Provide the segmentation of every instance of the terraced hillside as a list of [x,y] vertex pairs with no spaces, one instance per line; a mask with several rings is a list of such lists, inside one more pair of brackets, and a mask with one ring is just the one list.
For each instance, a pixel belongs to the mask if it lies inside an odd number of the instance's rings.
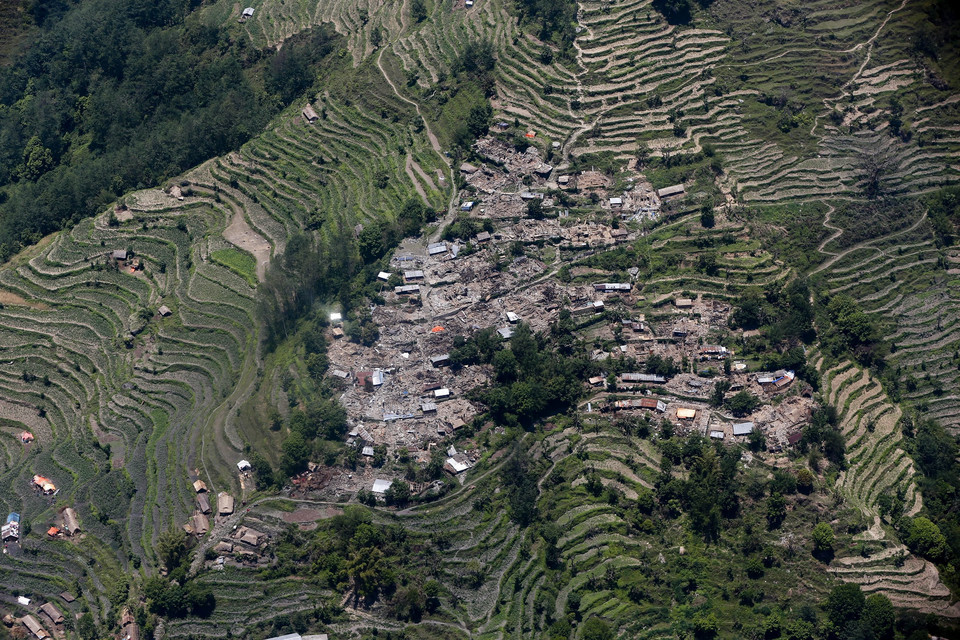
[[[959,312],[955,271],[949,250],[939,248],[926,213],[920,210],[893,231],[839,248],[837,243],[844,238],[845,229],[832,226],[830,235],[819,248],[827,259],[813,271],[830,293],[843,293],[857,299],[864,309],[882,318],[889,329],[888,338],[894,347],[887,358],[901,398],[924,414],[941,421],[948,428],[956,430],[960,424],[960,371],[957,367],[958,327],[956,320]],[[829,215],[824,224],[830,226]]]
[[907,517],[914,516],[922,510],[922,498],[914,481],[913,461],[903,449],[903,438],[899,423],[902,411],[890,402],[880,385],[866,371],[848,362],[823,371],[826,401],[838,408],[840,427],[847,443],[849,467],[838,479],[836,486],[848,504],[859,510],[873,524],[856,538],[872,548],[868,555],[839,557],[831,570],[843,580],[860,584],[865,591],[883,593],[897,605],[947,616],[957,616],[960,611],[955,603],[951,605],[950,591],[941,581],[936,567],[925,559],[912,555],[892,534],[892,527],[878,516],[877,501],[882,494],[901,497]]
[[[254,291],[271,258],[284,250],[288,238],[305,228],[318,228],[328,245],[353,232],[354,225],[393,218],[403,202],[414,197],[441,211],[449,198],[442,176],[447,168],[430,145],[413,107],[397,97],[388,84],[368,81],[381,73],[370,61],[366,72],[350,72],[352,85],[339,85],[319,95],[314,108],[324,116],[309,125],[294,107],[272,129],[237,152],[208,162],[172,183],[167,191],[139,191],[123,199],[128,208],[107,212],[39,243],[0,270],[0,404],[2,508],[20,513],[36,532],[46,531],[66,505],[78,509],[85,538],[51,543],[28,537],[25,549],[43,549],[44,563],[5,555],[0,564],[4,585],[50,596],[78,582],[88,605],[103,619],[120,612],[108,600],[113,575],[156,567],[155,546],[159,533],[182,523],[195,507],[194,480],[203,480],[211,492],[240,490],[235,464],[242,457],[243,441],[233,422],[234,410],[257,380],[260,350]],[[53,498],[37,494],[30,480],[35,473],[51,479],[60,491]],[[35,442],[24,446],[17,435],[24,429],[34,434]],[[130,252],[125,260],[112,257],[116,250]]]
[[[329,20],[348,38],[355,63],[377,52],[370,35],[377,30],[387,55],[411,80],[410,97],[428,96],[467,42],[488,39],[495,44],[500,61],[494,106],[499,114],[562,146],[562,161],[582,156],[585,161],[610,156],[623,164],[635,155],[641,142],[656,157],[689,158],[707,144],[723,154],[724,171],[717,182],[724,193],[754,204],[859,195],[866,185],[872,159],[881,159],[883,188],[892,192],[915,192],[958,177],[953,157],[958,150],[953,130],[958,103],[939,77],[916,56],[913,34],[927,18],[927,4],[875,0],[840,9],[825,1],[782,10],[770,2],[747,10],[731,2],[714,3],[710,11],[696,14],[694,27],[671,25],[645,0],[617,3],[579,2],[575,59],[565,60],[551,52],[553,48],[520,30],[507,2],[487,0],[469,8],[437,2],[424,22],[414,22],[403,4],[289,3],[261,7],[250,21],[238,26],[256,42],[273,42],[313,24]],[[223,21],[237,8],[222,1],[209,10],[210,20]]]
[[[202,9],[211,23],[235,22],[234,32],[257,46],[276,46],[308,26],[330,22],[346,37],[342,63],[308,99],[317,119],[300,115],[307,99],[282,114],[270,129],[233,153],[210,160],[165,186],[129,194],[118,207],[42,240],[0,270],[0,508],[21,513],[34,532],[24,536],[23,552],[0,557],[3,588],[50,599],[65,589],[77,596],[68,613],[90,612],[106,627],[117,621],[130,577],[156,574],[158,536],[185,521],[195,508],[194,480],[253,500],[250,514],[219,523],[222,530],[246,517],[277,533],[286,521],[234,473],[249,438],[239,429],[236,410],[261,382],[279,377],[263,370],[256,290],[294,235],[313,231],[329,251],[346,250],[362,226],[395,218],[402,203],[414,197],[436,212],[454,214],[459,180],[445,155],[452,136],[432,97],[468,43],[489,40],[497,53],[494,115],[531,131],[558,173],[598,164],[612,176],[646,149],[653,186],[687,181],[692,197],[668,211],[671,217],[615,257],[537,248],[549,269],[529,286],[557,277],[567,258],[590,275],[574,277],[576,286],[644,264],[636,307],[658,322],[674,317],[659,308],[679,295],[732,302],[753,289],[776,288],[799,272],[756,235],[754,223],[773,205],[806,203],[815,251],[809,276],[819,292],[848,294],[893,327],[891,362],[905,403],[955,428],[960,418],[958,256],[941,249],[923,211],[891,230],[861,238],[831,216],[845,203],[864,196],[916,195],[957,179],[959,100],[925,69],[908,36],[923,15],[923,6],[872,0],[841,8],[821,0],[773,20],[766,4],[747,17],[725,0],[697,13],[693,27],[671,25],[645,0],[579,3],[575,56],[571,59],[522,30],[507,0],[431,4],[419,23],[407,3],[290,2],[256,5],[253,18],[237,23],[240,6],[222,0]],[[954,617],[960,614],[933,565],[904,551],[876,510],[879,496],[899,492],[910,516],[924,508],[898,424],[902,411],[869,373],[849,363],[832,366],[817,358],[826,401],[837,407],[850,463],[834,484],[845,508],[830,503],[826,491],[795,500],[783,530],[765,529],[763,495],[745,502],[731,529],[707,545],[680,513],[660,523],[645,505],[653,489],[692,478],[697,464],[720,466],[718,449],[704,445],[682,468],[666,465],[657,438],[639,438],[602,419],[523,436],[535,468],[541,514],[555,529],[522,528],[512,521],[497,482],[503,463],[484,460],[462,489],[428,505],[398,511],[374,510],[377,525],[397,524],[446,544],[433,574],[444,588],[444,616],[423,626],[477,638],[535,637],[556,623],[602,617],[630,638],[677,637],[712,614],[724,635],[752,632],[791,608],[762,613],[756,572],[812,601],[828,592],[833,576],[886,595],[898,606]],[[168,623],[168,637],[227,637],[333,599],[335,590],[271,573],[251,590],[252,570],[230,568],[197,578],[217,590],[217,616]],[[807,524],[834,511],[838,523],[868,522],[826,572],[812,561]],[[42,534],[69,505],[79,512],[84,536],[46,540]],[[370,626],[397,631],[405,625],[357,610],[331,627],[345,634]],[[774,469],[748,456],[732,465],[765,480]],[[46,497],[31,485],[35,473],[54,481],[60,492]],[[703,229],[698,214],[717,208],[721,223]],[[868,557],[850,555],[860,541],[871,548]],[[619,218],[597,205],[596,218]]]

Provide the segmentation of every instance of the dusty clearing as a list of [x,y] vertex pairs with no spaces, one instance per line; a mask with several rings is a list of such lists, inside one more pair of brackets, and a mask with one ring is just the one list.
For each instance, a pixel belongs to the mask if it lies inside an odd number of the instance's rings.
[[322,519],[330,518],[343,513],[342,509],[338,509],[331,507],[320,510],[314,509],[299,509],[293,512],[283,514],[282,519],[288,523],[302,523],[315,522]]
[[258,281],[263,282],[265,275],[265,270],[271,255],[271,246],[263,237],[252,230],[240,211],[236,211],[229,226],[224,230],[223,235],[225,239],[239,248],[252,254],[256,260],[256,273]]
[[29,301],[17,294],[6,290],[0,289],[0,304],[4,304],[25,306],[37,309],[48,309],[49,307],[42,303],[34,301]]

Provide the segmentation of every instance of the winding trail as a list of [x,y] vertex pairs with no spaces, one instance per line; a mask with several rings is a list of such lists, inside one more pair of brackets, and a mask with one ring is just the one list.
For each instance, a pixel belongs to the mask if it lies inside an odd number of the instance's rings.
[[829,210],[826,213],[822,225],[826,228],[835,231],[817,247],[817,251],[824,254],[835,255],[834,253],[825,251],[824,247],[837,238],[843,233],[843,229],[831,224],[830,219],[835,210],[834,206],[828,203]]
[[[834,98],[824,98],[823,103],[824,107],[828,113],[831,109],[831,103],[838,103],[849,94],[848,89],[863,73],[871,58],[873,44],[894,14],[904,9],[909,0],[902,0],[900,5],[896,8],[889,11],[884,19],[872,36],[865,41],[842,53],[851,53],[867,46],[867,53],[863,61],[855,74],[841,87],[839,96]],[[810,132],[810,136],[814,136],[821,117],[826,114],[818,114],[814,119]]]
[[[442,229],[456,218],[457,212],[456,201],[458,193],[455,180],[454,170],[448,157],[443,153],[440,145],[427,120],[422,114],[419,104],[403,95],[398,89],[382,65],[382,56],[387,47],[383,47],[377,57],[377,67],[397,97],[403,101],[413,106],[424,124],[426,134],[433,149],[448,167],[449,171],[449,187],[451,191],[446,217],[438,224],[436,230],[428,240],[433,243],[438,239]],[[421,186],[414,180],[419,192],[424,196]]]
[[[879,240],[883,239],[887,239],[913,231],[923,223],[927,217],[927,211],[925,210],[918,220],[909,227],[893,233],[864,241],[856,244],[836,254],[829,254],[822,250],[823,245],[818,249],[822,253],[833,256],[827,260],[811,272],[810,276],[828,268],[844,257],[857,250],[870,247]],[[843,233],[841,228],[838,233],[834,233],[834,237],[828,238],[828,242]],[[887,255],[886,250],[873,247],[883,255]],[[834,225],[827,228],[838,229]]]

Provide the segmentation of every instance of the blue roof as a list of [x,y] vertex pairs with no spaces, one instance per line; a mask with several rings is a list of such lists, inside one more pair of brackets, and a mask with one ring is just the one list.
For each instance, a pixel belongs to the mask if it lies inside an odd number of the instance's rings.
[[19,514],[15,512],[11,512],[8,516],[6,521],[7,523],[14,522],[20,523],[20,514]]

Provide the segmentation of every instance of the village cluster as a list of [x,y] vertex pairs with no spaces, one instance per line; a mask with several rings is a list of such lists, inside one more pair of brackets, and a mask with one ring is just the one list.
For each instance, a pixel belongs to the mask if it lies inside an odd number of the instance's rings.
[[[467,398],[468,391],[489,381],[489,368],[480,365],[452,367],[450,357],[455,336],[469,336],[491,326],[507,341],[522,321],[534,331],[546,330],[564,308],[570,311],[584,337],[598,345],[616,341],[616,350],[594,349],[592,359],[633,358],[641,362],[654,355],[713,368],[719,374],[712,380],[687,371],[669,379],[639,371],[618,376],[614,386],[603,376],[582,381],[596,393],[583,407],[586,412],[648,413],[674,422],[677,433],[697,433],[719,440],[743,439],[756,429],[764,433],[771,449],[778,450],[799,439],[799,430],[814,406],[809,394],[792,394],[787,401],[768,406],[748,420],[735,420],[708,404],[716,379],[729,380],[731,392],[747,389],[767,399],[792,387],[795,377],[792,372],[747,373],[745,363],[733,361],[727,376],[722,362],[736,355],[715,342],[728,333],[729,304],[701,298],[674,297],[659,301],[650,319],[634,310],[644,298],[638,294],[637,269],[629,269],[630,282],[562,283],[556,276],[557,264],[515,249],[518,243],[526,248],[553,247],[566,263],[635,239],[643,219],[657,219],[665,202],[684,195],[683,184],[654,191],[638,173],[625,191],[613,193],[611,180],[601,172],[587,171],[550,180],[554,172],[534,146],[522,153],[491,137],[477,142],[476,154],[486,162],[463,163],[461,170],[466,186],[461,192],[460,215],[492,227],[468,238],[403,245],[391,259],[390,270],[379,273],[385,304],[373,308],[372,317],[381,332],[376,344],[369,347],[345,339],[340,313],[331,314],[330,375],[343,384],[342,400],[352,426],[346,443],[359,449],[362,459],[373,461],[377,445],[385,446],[390,456],[404,449],[412,460],[425,465],[439,446],[446,454],[444,469],[455,478],[475,464],[481,452],[476,442],[459,451],[447,441],[483,410]],[[294,481],[298,490],[321,488],[345,496],[362,489],[383,497],[393,480],[369,464],[349,473],[310,471]],[[558,189],[574,190],[608,212],[604,217],[571,215],[559,208],[559,215],[535,219],[526,216],[527,202],[540,199],[547,208],[556,205],[547,194]],[[599,314],[608,309],[617,309],[620,321],[607,321]],[[603,277],[604,272],[575,268],[570,274]]]

